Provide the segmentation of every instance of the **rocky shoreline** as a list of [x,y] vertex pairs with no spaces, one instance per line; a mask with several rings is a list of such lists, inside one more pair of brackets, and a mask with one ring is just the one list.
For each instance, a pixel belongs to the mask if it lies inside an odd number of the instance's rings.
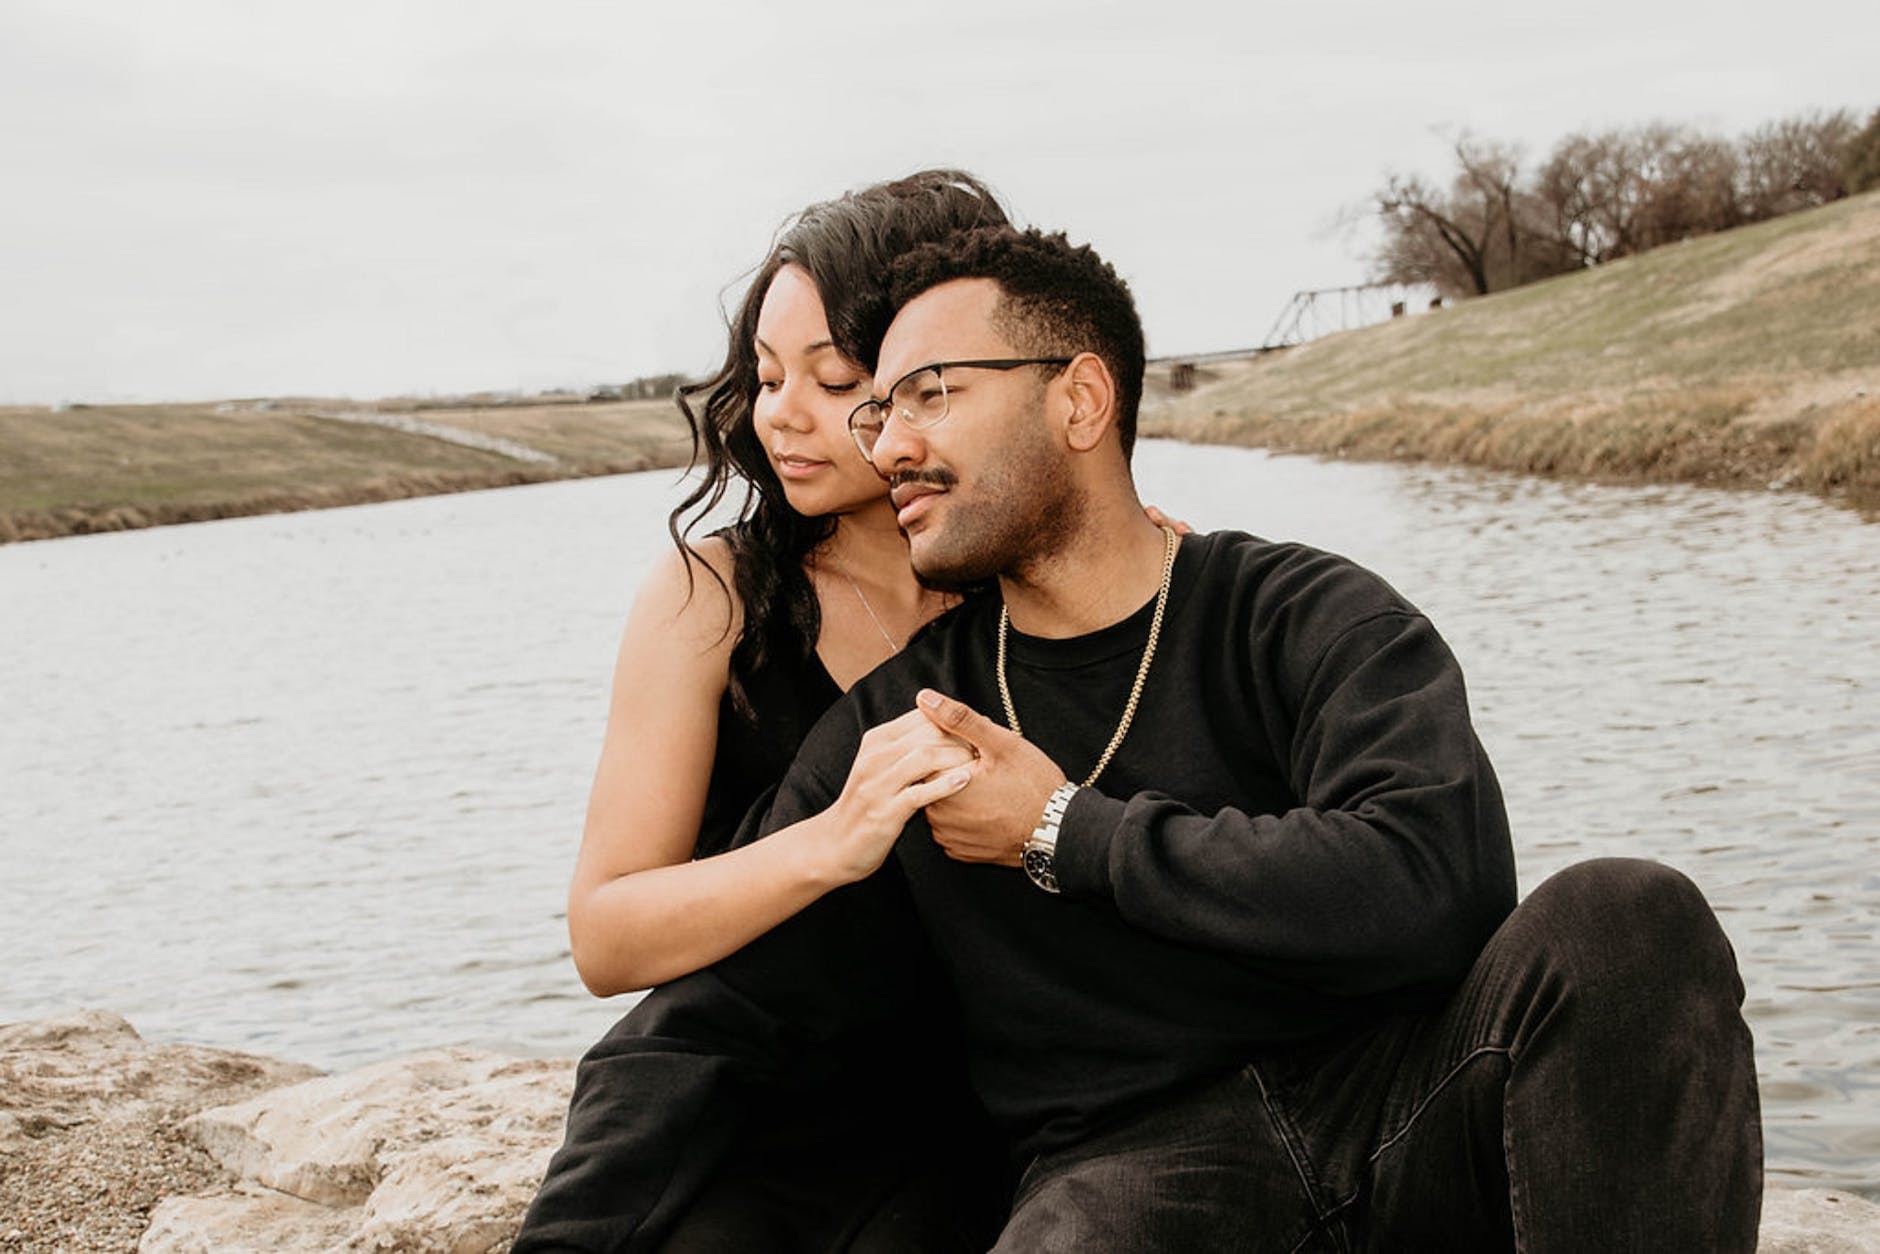
[[[507,1248],[560,1135],[575,1062],[516,1058],[460,1048],[425,1051],[335,1075],[248,1054],[191,1045],[152,1045],[116,1014],[92,1010],[0,1027],[0,1251],[137,1251],[141,1254],[290,1254],[297,1251],[415,1251],[478,1254]],[[1765,1196],[1761,1249],[1772,1254],[1849,1254],[1880,1249],[1880,1206],[1840,1191],[1770,1189]]]
[[115,1013],[91,1010],[0,1027],[0,1251],[136,1251],[151,1254],[381,1250],[465,1253],[506,1250],[559,1138],[574,1073],[574,1060],[521,1059],[466,1049],[429,1050],[332,1076],[299,1064],[206,1047],[150,1044]]

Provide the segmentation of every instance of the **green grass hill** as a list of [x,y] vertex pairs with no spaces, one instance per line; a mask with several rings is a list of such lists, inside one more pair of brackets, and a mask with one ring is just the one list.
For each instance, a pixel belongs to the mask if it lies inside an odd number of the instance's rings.
[[1351,457],[1463,463],[1509,471],[1627,481],[1682,481],[1722,486],[1800,488],[1871,511],[1880,506],[1880,191],[1745,228],[1680,243],[1608,265],[1245,360],[1199,367],[1194,390],[1175,394],[1153,375],[1141,425],[1146,434]]

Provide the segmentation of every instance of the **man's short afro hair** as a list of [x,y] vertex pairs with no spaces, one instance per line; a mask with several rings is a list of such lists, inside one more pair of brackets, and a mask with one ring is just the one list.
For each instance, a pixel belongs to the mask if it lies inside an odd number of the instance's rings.
[[999,328],[1023,355],[1068,357],[1088,351],[1103,359],[1117,385],[1117,426],[1126,458],[1132,452],[1144,372],[1144,336],[1130,290],[1113,268],[1088,246],[1073,246],[1064,234],[1000,227],[984,227],[956,233],[939,242],[926,244],[896,259],[890,274],[890,299],[897,310],[925,291],[953,280],[980,278],[995,280],[1003,294],[997,317]]

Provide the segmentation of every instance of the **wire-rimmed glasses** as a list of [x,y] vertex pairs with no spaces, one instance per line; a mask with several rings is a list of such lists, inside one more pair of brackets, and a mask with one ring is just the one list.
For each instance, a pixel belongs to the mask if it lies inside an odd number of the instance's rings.
[[949,413],[948,391],[944,371],[972,368],[1005,371],[1033,365],[1062,367],[1074,360],[1068,356],[1012,359],[983,359],[936,362],[918,368],[901,377],[887,392],[885,399],[870,399],[857,406],[848,417],[848,428],[863,456],[872,460],[872,451],[891,417],[914,429],[929,429],[945,419]]

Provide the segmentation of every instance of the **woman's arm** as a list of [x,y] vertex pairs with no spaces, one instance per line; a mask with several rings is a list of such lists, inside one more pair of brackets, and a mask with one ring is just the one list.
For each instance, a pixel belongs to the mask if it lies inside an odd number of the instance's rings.
[[[880,865],[900,828],[917,808],[963,784],[932,778],[970,759],[970,748],[921,728],[918,715],[871,732],[844,793],[831,808],[744,847],[693,861],[717,740],[717,716],[739,623],[734,597],[705,571],[694,570],[689,594],[684,559],[675,552],[655,569],[635,602],[617,657],[609,716],[567,907],[571,945],[578,972],[589,990],[602,997],[668,981],[724,958],[839,885],[863,878]],[[699,555],[728,580],[730,556],[721,542],[707,541]]]

